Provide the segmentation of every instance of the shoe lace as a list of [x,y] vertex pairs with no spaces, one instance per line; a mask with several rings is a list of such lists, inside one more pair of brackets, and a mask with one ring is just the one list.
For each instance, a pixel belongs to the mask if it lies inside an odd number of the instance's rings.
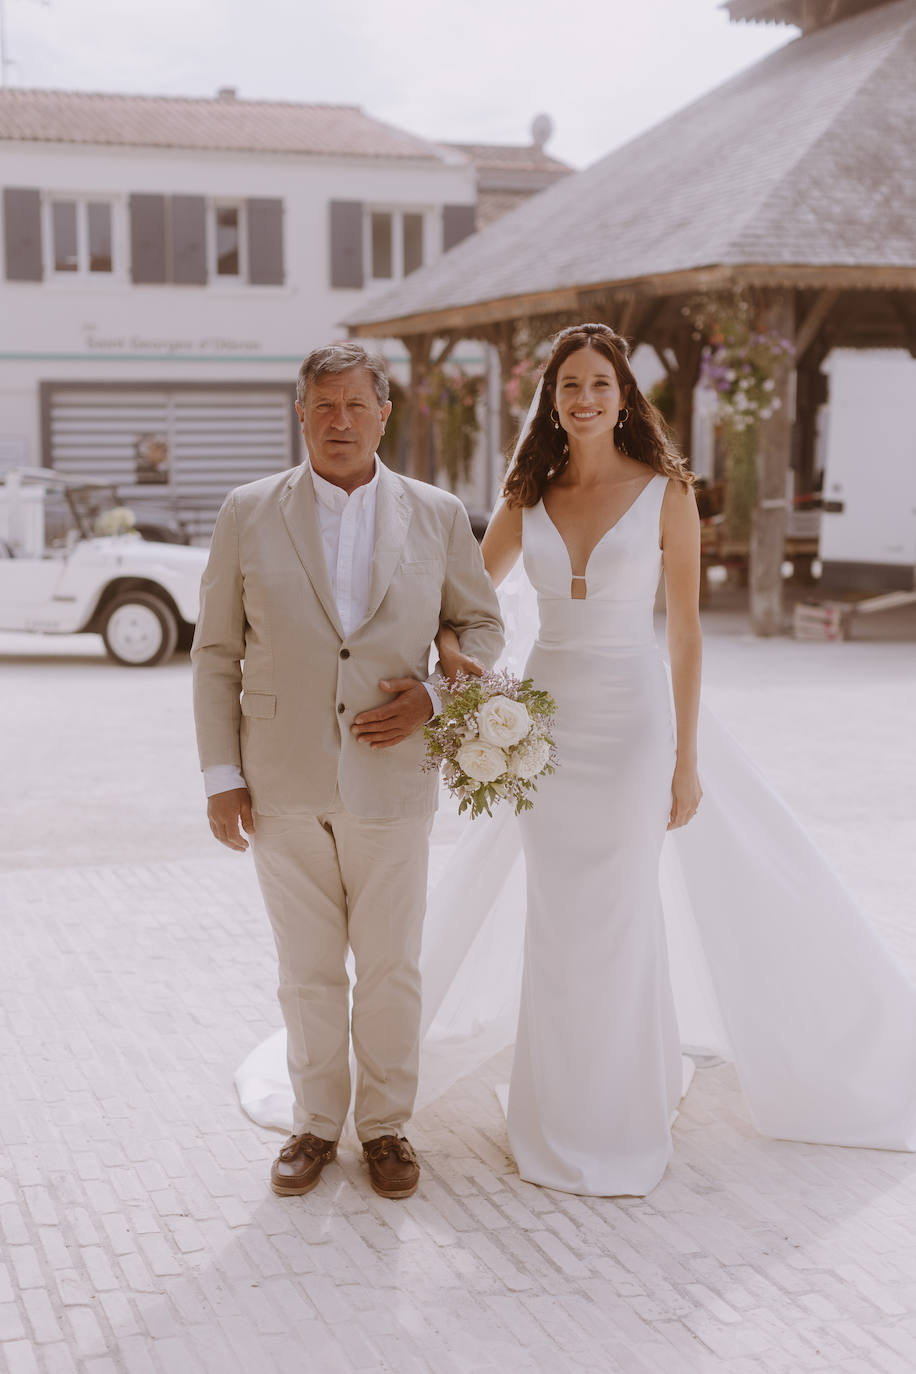
[[366,1156],[374,1162],[379,1162],[394,1154],[402,1163],[413,1163],[415,1158],[413,1150],[409,1143],[394,1136],[385,1136],[368,1143],[364,1147]]
[[308,1158],[316,1158],[329,1148],[329,1143],[324,1141],[309,1132],[296,1136],[292,1136],[280,1150],[279,1157],[285,1162],[292,1162],[301,1152]]

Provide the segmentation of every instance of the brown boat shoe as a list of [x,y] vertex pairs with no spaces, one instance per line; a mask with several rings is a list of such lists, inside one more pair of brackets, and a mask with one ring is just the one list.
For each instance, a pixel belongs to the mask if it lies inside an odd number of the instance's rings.
[[271,1167],[270,1180],[273,1192],[280,1196],[298,1196],[309,1192],[318,1184],[323,1167],[335,1159],[337,1152],[337,1142],[324,1140],[310,1133],[304,1133],[290,1136]]
[[406,1138],[388,1134],[363,1144],[364,1156],[368,1166],[372,1187],[379,1196],[392,1199],[408,1198],[416,1192],[419,1183],[420,1169],[415,1152]]

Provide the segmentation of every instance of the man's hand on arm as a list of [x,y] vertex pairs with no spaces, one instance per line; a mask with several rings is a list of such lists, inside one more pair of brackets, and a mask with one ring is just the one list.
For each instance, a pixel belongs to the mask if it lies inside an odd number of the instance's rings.
[[239,787],[211,795],[208,799],[207,814],[212,833],[218,841],[234,851],[243,852],[248,849],[249,843],[242,832],[253,833],[255,828],[252,815],[250,795],[247,788]]
[[355,717],[351,729],[360,742],[368,744],[373,749],[390,747],[401,742],[433,716],[433,706],[429,692],[423,683],[411,678],[381,680],[379,686],[384,691],[396,694],[393,700],[386,705],[361,713]]

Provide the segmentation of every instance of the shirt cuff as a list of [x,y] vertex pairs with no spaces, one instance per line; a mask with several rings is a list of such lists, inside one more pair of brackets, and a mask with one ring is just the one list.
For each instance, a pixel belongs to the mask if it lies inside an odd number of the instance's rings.
[[219,793],[239,788],[246,788],[247,785],[241,771],[236,765],[224,764],[207,767],[202,770],[206,795],[208,798]]
[[441,712],[442,706],[441,699],[431,680],[425,680],[422,684],[425,688],[429,696],[433,710],[433,716],[437,715]]

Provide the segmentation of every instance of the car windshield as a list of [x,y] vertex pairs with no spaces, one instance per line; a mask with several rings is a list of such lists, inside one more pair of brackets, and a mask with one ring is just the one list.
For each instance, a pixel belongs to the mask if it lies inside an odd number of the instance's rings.
[[111,510],[121,508],[123,504],[114,485],[88,485],[84,487],[70,487],[67,491],[67,497],[74,516],[83,535],[89,537],[99,532],[99,519]]

